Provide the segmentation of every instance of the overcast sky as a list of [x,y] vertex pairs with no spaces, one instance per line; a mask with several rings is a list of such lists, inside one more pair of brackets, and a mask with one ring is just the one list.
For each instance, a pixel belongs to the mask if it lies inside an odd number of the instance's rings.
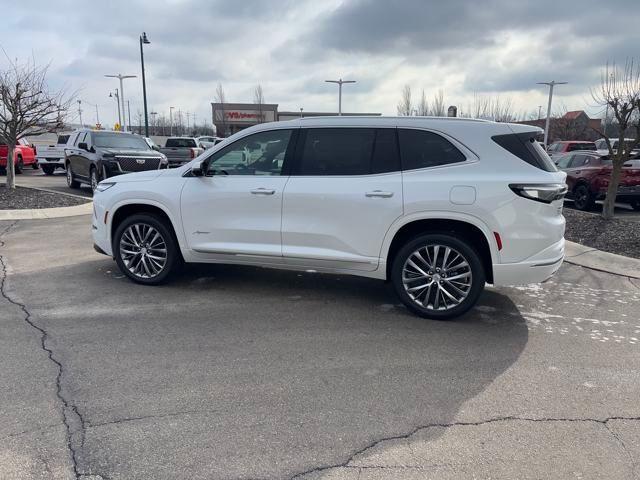
[[557,88],[554,106],[585,110],[596,116],[588,87],[597,84],[606,61],[624,62],[628,56],[640,56],[640,6],[637,0],[485,0],[481,1],[375,0],[242,0],[104,1],[26,0],[4,4],[0,43],[10,58],[27,59],[33,55],[38,63],[51,62],[50,82],[77,91],[83,102],[84,122],[95,121],[95,104],[99,105],[100,121],[112,125],[117,116],[116,103],[107,96],[117,85],[117,80],[104,78],[104,74],[134,74],[139,78],[125,81],[125,98],[130,99],[132,120],[143,107],[138,36],[145,30],[151,42],[145,49],[149,110],[167,114],[170,106],[197,114],[196,121],[211,120],[210,106],[218,82],[223,84],[228,102],[252,102],[254,85],[261,83],[267,103],[279,103],[279,110],[337,111],[337,86],[324,83],[324,79],[355,79],[358,83],[344,87],[343,111],[395,113],[403,84],[410,84],[416,101],[423,88],[430,99],[440,88],[444,91],[446,105],[457,104],[463,111],[476,94],[511,98],[518,112],[533,112],[546,103],[547,89],[534,83],[556,79],[570,84]]

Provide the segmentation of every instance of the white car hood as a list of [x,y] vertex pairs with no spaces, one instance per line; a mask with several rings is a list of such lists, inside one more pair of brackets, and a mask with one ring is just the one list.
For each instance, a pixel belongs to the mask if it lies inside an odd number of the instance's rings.
[[109,182],[121,183],[130,182],[134,182],[149,181],[159,177],[164,174],[168,170],[149,170],[145,171],[137,172],[125,174],[112,177],[107,180]]

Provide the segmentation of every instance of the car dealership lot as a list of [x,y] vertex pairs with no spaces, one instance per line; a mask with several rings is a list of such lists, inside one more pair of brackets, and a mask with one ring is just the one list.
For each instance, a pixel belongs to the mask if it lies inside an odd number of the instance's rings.
[[[160,287],[142,287],[125,280],[111,260],[91,250],[89,216],[43,221],[0,222],[2,256],[6,273],[0,310],[2,370],[1,478],[74,478],[76,473],[112,479],[149,478],[287,478],[310,471],[308,478],[453,478],[468,475],[498,478],[565,476],[629,478],[640,458],[640,317],[640,281],[567,265],[549,282],[541,286],[487,289],[478,307],[456,322],[434,322],[415,317],[400,306],[389,286],[373,280],[223,266],[191,267],[174,283]],[[44,238],[53,253],[45,261],[33,252]]]

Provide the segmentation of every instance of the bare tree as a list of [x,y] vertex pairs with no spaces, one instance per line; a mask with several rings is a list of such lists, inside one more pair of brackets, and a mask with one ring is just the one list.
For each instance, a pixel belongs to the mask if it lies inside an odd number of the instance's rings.
[[[591,92],[594,100],[597,104],[611,112],[619,127],[618,136],[618,148],[614,152],[611,140],[604,132],[597,130],[606,141],[612,163],[612,169],[602,213],[603,218],[608,219],[613,218],[616,198],[623,164],[629,159],[631,151],[640,145],[640,65],[632,59],[627,59],[624,69],[620,70],[615,64],[607,65],[602,73],[599,87]],[[625,136],[630,134],[635,135],[635,140],[625,144]]]
[[0,140],[6,142],[8,147],[7,164],[7,188],[15,189],[15,172],[14,154],[16,143],[28,134],[33,136],[60,130],[64,125],[64,119],[70,107],[74,95],[68,95],[64,90],[54,91],[49,89],[46,80],[48,65],[43,67],[36,65],[35,60],[22,64],[12,61],[7,58],[9,65],[4,69],[0,70]]
[[431,107],[431,114],[435,116],[446,116],[446,112],[444,98],[444,93],[441,88],[435,95]]
[[516,116],[513,110],[513,106],[512,99],[508,97],[504,101],[499,95],[489,102],[491,106],[490,112],[490,116],[494,121],[499,122],[510,122],[516,120]]
[[264,105],[265,101],[262,87],[259,83],[254,90],[254,103],[258,112],[258,123],[264,123]]
[[410,85],[406,84],[403,88],[402,92],[401,99],[397,106],[397,112],[399,116],[409,116],[412,114],[412,110],[411,89]]
[[[223,129],[222,135],[225,136],[227,135],[226,117],[224,107],[226,103],[226,98],[224,90],[222,84],[219,82],[216,88],[214,100],[221,105],[221,117],[222,115],[221,121]],[[216,120],[214,117],[213,121],[215,122]]]
[[427,101],[424,89],[422,89],[421,97],[417,107],[418,115],[424,116],[428,116],[430,114],[429,109],[428,101]]

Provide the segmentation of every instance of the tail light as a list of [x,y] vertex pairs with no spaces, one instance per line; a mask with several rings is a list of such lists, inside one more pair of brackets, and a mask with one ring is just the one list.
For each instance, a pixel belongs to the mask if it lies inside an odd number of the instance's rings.
[[37,153],[37,149],[36,145],[32,145],[32,148],[35,156]]
[[510,184],[509,186],[512,191],[521,197],[548,204],[552,203],[553,201],[563,199],[567,191],[567,184]]
[[196,150],[195,148],[191,148],[190,151],[190,158],[192,159],[196,157]]

